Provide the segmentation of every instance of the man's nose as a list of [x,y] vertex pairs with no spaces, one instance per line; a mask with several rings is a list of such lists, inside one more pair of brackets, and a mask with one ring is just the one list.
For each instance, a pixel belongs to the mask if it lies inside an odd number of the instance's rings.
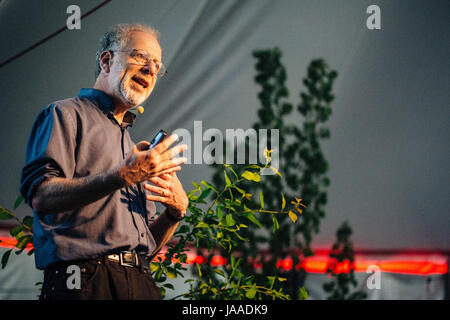
[[147,74],[151,74],[153,76],[157,75],[156,74],[156,69],[153,63],[151,62],[142,66],[141,71],[142,73]]

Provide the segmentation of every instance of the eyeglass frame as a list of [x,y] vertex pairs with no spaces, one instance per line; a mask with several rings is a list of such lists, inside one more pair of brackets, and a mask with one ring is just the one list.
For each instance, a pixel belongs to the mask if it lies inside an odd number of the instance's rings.
[[[156,73],[156,76],[159,78],[163,77],[164,75],[168,73],[167,69],[163,62],[156,59],[153,59],[146,51],[139,49],[134,49],[136,48],[129,50],[109,50],[107,51],[116,52],[123,52],[128,53],[130,57],[131,57],[136,61],[138,65],[144,66],[145,65],[149,65],[151,61],[155,65],[155,61],[161,65],[161,66]],[[135,56],[132,55],[133,51],[135,54],[139,53],[143,54],[146,59],[147,63],[146,61],[143,65],[137,60]],[[163,73],[159,74],[161,69],[164,69]]]

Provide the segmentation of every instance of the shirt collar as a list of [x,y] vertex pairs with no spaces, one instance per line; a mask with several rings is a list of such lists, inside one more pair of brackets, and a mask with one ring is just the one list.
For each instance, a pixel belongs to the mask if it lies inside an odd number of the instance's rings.
[[[86,98],[90,100],[94,101],[98,108],[104,112],[109,118],[115,120],[114,115],[114,109],[115,109],[112,98],[102,91],[92,88],[82,88],[79,92],[78,96],[82,98]],[[124,116],[122,124],[122,127],[132,126],[135,119],[136,115],[131,112],[127,111]]]

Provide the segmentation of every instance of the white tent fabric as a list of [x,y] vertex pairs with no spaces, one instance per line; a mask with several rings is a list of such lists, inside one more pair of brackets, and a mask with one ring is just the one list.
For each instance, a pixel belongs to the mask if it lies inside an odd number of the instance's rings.
[[[203,129],[250,128],[257,118],[259,88],[254,83],[254,50],[278,47],[283,51],[283,61],[287,68],[291,101],[297,106],[307,65],[313,58],[322,57],[339,73],[334,92],[336,96],[330,121],[331,139],[323,145],[330,167],[331,183],[326,217],[322,222],[320,234],[314,238],[313,247],[329,247],[334,240],[335,229],[346,219],[354,229],[354,243],[361,248],[416,248],[449,249],[449,150],[448,146],[449,122],[450,36],[448,32],[450,5],[448,1],[434,1],[432,5],[424,1],[376,1],[381,10],[381,30],[370,30],[366,28],[367,8],[373,1],[365,0],[333,1],[209,0],[167,1],[148,0],[126,1],[113,0],[81,22],[81,30],[68,30],[0,69],[0,87],[3,121],[0,127],[1,165],[0,204],[10,208],[18,194],[20,171],[24,163],[25,145],[32,124],[39,110],[53,101],[76,95],[79,89],[93,86],[95,52],[98,39],[110,25],[125,22],[145,22],[160,30],[163,59],[169,70],[168,75],[160,80],[132,130],[134,140],[149,139],[162,127],[169,132],[179,128],[192,129],[194,120],[202,121]],[[0,4],[0,63],[65,25],[68,15],[65,10],[74,1],[44,1],[6,0]],[[186,189],[191,189],[191,181],[209,180],[212,172],[206,165],[185,165],[180,177]],[[102,1],[77,0],[83,14]],[[22,205],[17,212],[21,216],[32,213],[28,207]],[[295,116],[290,121],[301,123],[301,117]]]

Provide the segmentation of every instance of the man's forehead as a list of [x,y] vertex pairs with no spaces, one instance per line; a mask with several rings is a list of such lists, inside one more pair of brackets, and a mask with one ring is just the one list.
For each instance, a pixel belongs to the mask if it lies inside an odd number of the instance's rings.
[[129,35],[127,41],[126,48],[130,50],[135,49],[143,50],[151,55],[156,58],[161,59],[162,51],[160,46],[155,36],[146,32],[140,31],[132,31]]

